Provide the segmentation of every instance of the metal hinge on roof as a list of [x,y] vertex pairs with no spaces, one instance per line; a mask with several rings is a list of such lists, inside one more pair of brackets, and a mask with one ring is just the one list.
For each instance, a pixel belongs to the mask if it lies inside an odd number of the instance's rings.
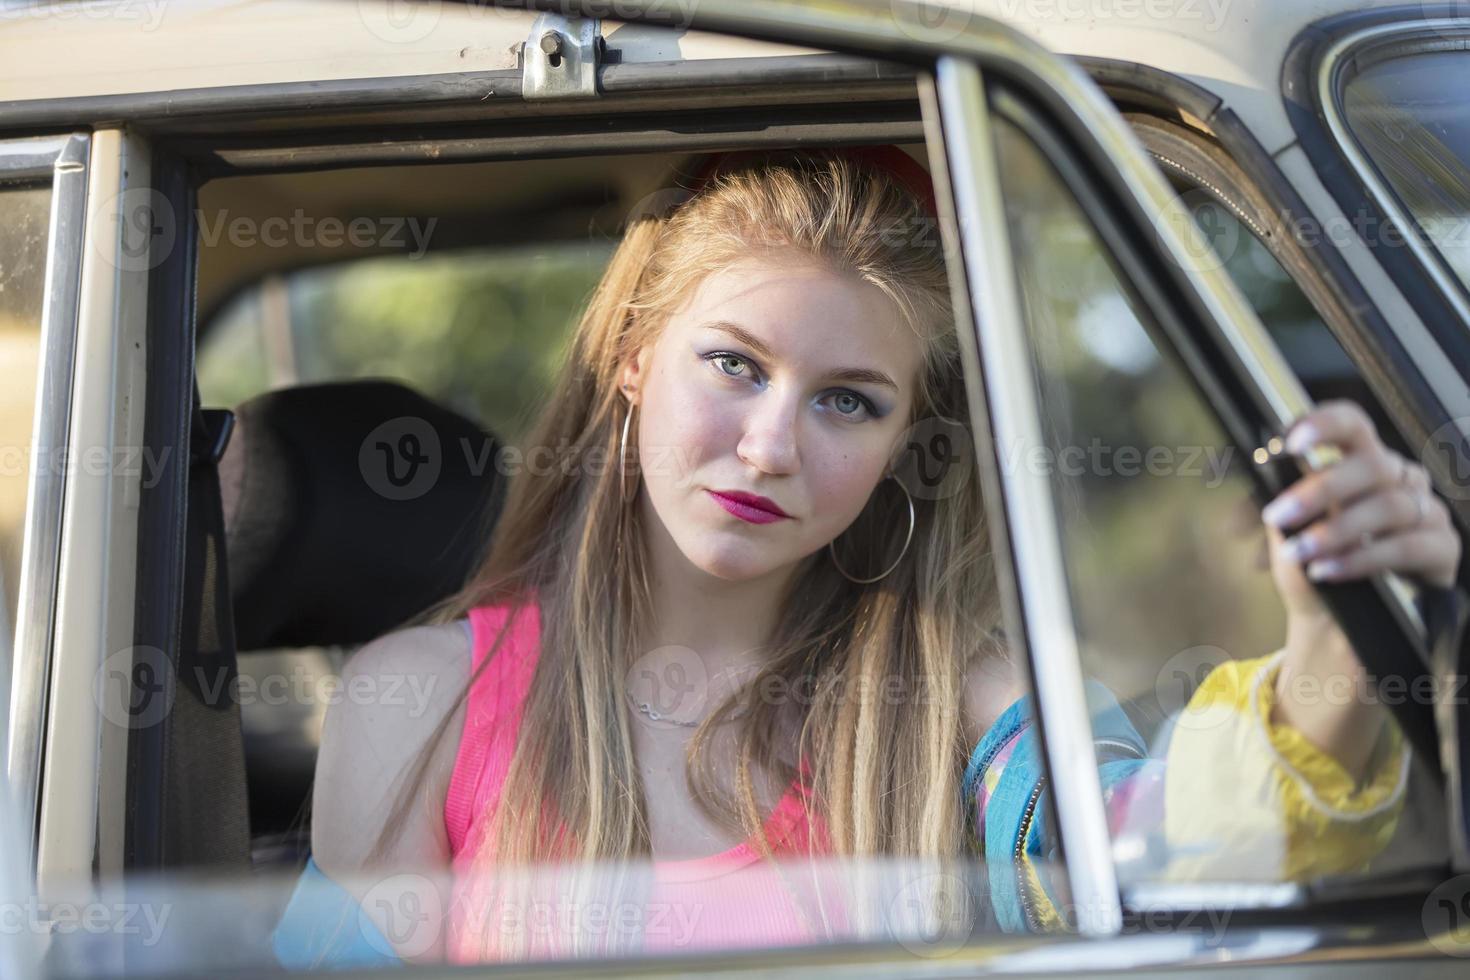
[[597,97],[597,70],[604,57],[604,41],[600,32],[600,20],[595,18],[574,18],[544,12],[536,20],[522,50],[522,95],[527,100]]

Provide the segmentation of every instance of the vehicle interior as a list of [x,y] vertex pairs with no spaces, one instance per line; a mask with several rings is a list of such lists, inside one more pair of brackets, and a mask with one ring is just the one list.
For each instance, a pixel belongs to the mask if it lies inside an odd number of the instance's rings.
[[[562,347],[628,215],[651,205],[697,170],[698,153],[664,152],[233,175],[209,181],[199,191],[197,375],[204,407],[233,409],[236,427],[219,466],[240,677],[260,693],[240,705],[252,860],[258,865],[301,864],[309,846],[309,797],[327,684],[354,647],[407,622],[456,588],[490,540],[508,479],[492,461],[524,435]],[[1231,272],[1285,348],[1314,398],[1349,397],[1374,407],[1365,383],[1314,307],[1264,239],[1248,233],[1230,254]],[[391,500],[360,477],[358,451],[370,434],[406,415],[433,420],[445,467],[429,490],[409,500]],[[1159,115],[1135,115],[1134,124],[1183,194],[1202,165],[1180,166],[1175,158],[1208,138]],[[1195,211],[1201,225],[1251,227],[1249,183],[1234,171],[1241,205],[1213,194]],[[265,678],[285,676],[290,694],[269,698]],[[275,240],[260,248],[272,217],[277,219]],[[903,147],[925,163],[922,143]],[[1134,710],[1147,722],[1151,710],[1138,699]],[[344,232],[361,221],[356,241]]]

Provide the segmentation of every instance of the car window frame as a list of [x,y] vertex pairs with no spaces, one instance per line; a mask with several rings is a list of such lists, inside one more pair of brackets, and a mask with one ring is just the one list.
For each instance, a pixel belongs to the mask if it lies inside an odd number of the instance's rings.
[[[1269,254],[1298,291],[1365,384],[1365,409],[1380,422],[1380,434],[1388,446],[1417,459],[1427,430],[1415,425],[1407,436],[1399,420],[1416,418],[1397,385],[1373,386],[1364,367],[1380,355],[1362,345],[1358,334],[1343,325],[1351,315],[1346,299],[1334,291],[1311,249],[1292,231],[1291,216],[1276,211],[1258,186],[1218,143],[1196,129],[1154,115],[1124,113],[1151,158],[1183,196],[1200,195],[1233,214],[1242,235],[1249,235]],[[1447,499],[1457,520],[1461,517],[1454,507],[1460,501]]]
[[[963,85],[965,65],[977,65],[980,79],[992,72],[1034,90],[1073,139],[1079,140],[1106,173],[1137,228],[1148,225],[1147,208],[1165,206],[1168,188],[1127,135],[1125,124],[1075,67],[1041,51],[1014,32],[977,17],[956,34],[949,25],[918,20],[883,25],[869,18],[867,9],[844,3],[795,12],[785,3],[710,0],[697,10],[689,27],[753,37],[802,41],[880,58],[891,57],[919,63],[948,57],[961,73],[949,85]],[[1193,272],[1167,286],[1202,309],[1211,340],[1232,355],[1228,360],[1240,376],[1233,380],[1252,396],[1253,410],[1280,429],[1305,407],[1301,391],[1249,307],[1222,276]],[[1094,859],[1081,896],[1099,899],[1098,915],[1090,921],[1093,936],[1115,936],[1121,927],[1121,900],[1105,888],[1110,871],[1096,868]],[[1043,710],[1042,724],[1079,733],[1088,731],[1082,705],[1061,690]],[[1027,636],[1022,626],[1030,617],[1012,570],[1002,569],[1008,625],[1017,627],[1017,637]],[[1073,842],[1097,839],[1101,801],[1095,806],[1082,802],[1069,832]],[[982,459],[994,453],[988,426],[975,430]],[[990,257],[993,281],[1004,283],[1008,264],[1003,255]],[[1067,779],[1076,799],[1086,798],[1086,776]],[[950,211],[948,217],[951,243],[965,224]],[[1183,255],[1183,243],[1166,233],[1162,247]],[[993,459],[981,469],[984,477],[999,485]],[[649,16],[629,18],[661,24],[659,10],[651,10]],[[950,111],[950,119],[964,119],[967,102]],[[980,379],[967,370],[967,385],[980,386]],[[564,4],[539,3],[533,6],[560,9]],[[946,170],[935,182],[954,176]],[[945,102],[936,86],[935,101]],[[964,295],[975,295],[965,284]]]
[[1322,103],[1326,124],[1357,175],[1379,207],[1405,234],[1406,241],[1423,272],[1470,327],[1470,288],[1449,270],[1444,256],[1419,227],[1419,223],[1384,176],[1380,165],[1369,153],[1348,122],[1344,100],[1349,83],[1363,67],[1364,57],[1371,54],[1374,63],[1396,60],[1422,52],[1444,51],[1451,35],[1459,35],[1459,52],[1470,39],[1470,20],[1445,19],[1420,22],[1383,24],[1359,30],[1336,40],[1322,53],[1318,83],[1322,90]]
[[[1223,101],[1187,79],[1128,62],[1089,57],[1077,59],[1123,111],[1146,114],[1197,134],[1200,140],[1215,142],[1221,157],[1237,166],[1288,233],[1272,242],[1278,249],[1300,254],[1300,262],[1285,266],[1311,278],[1318,288],[1303,291],[1333,299],[1330,307],[1318,307],[1324,321],[1357,367],[1376,398],[1408,444],[1425,448],[1420,457],[1438,485],[1445,486],[1470,467],[1470,459],[1457,458],[1431,442],[1431,435],[1461,416],[1439,394],[1389,322],[1389,317],[1355,273],[1344,254],[1342,243],[1322,231],[1325,226],[1243,120]],[[1470,499],[1446,498],[1462,529],[1470,529]]]
[[91,874],[121,871],[129,730],[106,707],[129,695],[137,646],[134,634],[139,511],[144,473],[144,400],[146,389],[148,265],[156,243],[150,144],[141,134],[114,124],[91,131],[84,217],[77,229],[82,244],[76,320],[75,366],[69,400],[68,447],[72,451],[64,493],[61,554],[54,603],[54,628],[46,688],[34,869],[42,895]]
[[56,597],[62,557],[62,514],[67,485],[66,470],[46,463],[64,458],[68,450],[76,354],[91,136],[86,132],[0,140],[0,184],[50,185],[52,194],[46,251],[37,396],[30,455],[44,464],[31,467],[28,480],[21,572],[16,613],[10,692],[4,738],[10,805],[25,832],[26,851],[15,862],[30,872],[34,859],[35,834],[40,818],[40,785],[46,742],[44,731],[56,620]]
[[[1114,262],[1122,286],[1152,315],[1173,360],[1194,377],[1196,393],[1203,395],[1226,436],[1239,431],[1239,421],[1208,398],[1210,390],[1227,391],[1230,382],[1218,375],[1219,358],[1211,357],[1199,337],[1191,336],[1187,317],[1167,308],[1167,300],[1146,282],[1150,262],[1138,236],[1119,231],[1119,217],[1084,171],[1086,166],[1067,151],[1031,110],[1023,106],[1006,114],[1010,121],[1020,123],[1077,198],[1079,207]],[[1351,894],[1355,885],[1352,875],[1335,880],[1307,882],[1203,882],[1135,881],[1122,888],[1126,910],[1137,911],[1179,905],[1190,909],[1213,893],[1237,908],[1263,907],[1310,909],[1319,902]],[[1269,499],[1295,477],[1295,468],[1277,447],[1253,449],[1235,436],[1232,447],[1257,464],[1249,471],[1259,503]],[[1393,712],[1432,775],[1438,772],[1440,742],[1432,705],[1417,705],[1414,710]],[[1352,637],[1363,624],[1353,615],[1359,602],[1373,601],[1367,582],[1345,588],[1323,590],[1323,599]],[[1378,657],[1379,641],[1354,644],[1374,655],[1364,661],[1375,680],[1399,675],[1393,657]],[[1442,869],[1438,866],[1425,866],[1394,874],[1400,888],[1413,891],[1435,879]],[[1421,645],[1423,625],[1416,605],[1402,610],[1427,674],[1429,656]],[[1371,585],[1381,596],[1397,598],[1405,606],[1411,602],[1406,584],[1389,579]],[[1224,275],[1231,282],[1223,264],[1208,258],[1196,267]],[[1187,254],[1166,261],[1201,262],[1193,245]]]

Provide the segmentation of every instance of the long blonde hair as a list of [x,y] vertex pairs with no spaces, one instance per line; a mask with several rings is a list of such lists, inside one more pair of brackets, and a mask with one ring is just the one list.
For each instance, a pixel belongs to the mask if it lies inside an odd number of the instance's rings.
[[[872,585],[849,582],[820,551],[804,562],[783,604],[759,674],[707,717],[690,742],[688,763],[694,797],[712,819],[744,833],[769,857],[753,775],[759,768],[789,785],[802,759],[810,762],[812,800],[834,855],[950,858],[975,853],[960,799],[961,776],[968,751],[961,728],[962,677],[973,658],[994,653],[998,608],[978,481],[967,473],[943,497],[910,485],[916,515],[912,541],[892,572]],[[540,650],[512,763],[482,852],[501,865],[551,861],[629,859],[649,855],[649,830],[624,687],[625,672],[644,647],[652,601],[636,494],[624,504],[617,465],[522,475],[512,485],[485,561],[462,589],[434,611],[446,623],[481,605],[524,602],[534,594],[541,613]],[[648,344],[701,279],[755,250],[797,253],[884,291],[923,345],[921,377],[911,420],[968,418],[943,253],[932,218],[916,196],[889,173],[832,151],[784,151],[728,168],[679,204],[634,215],[576,329],[568,357],[531,437],[531,445],[566,447],[579,458],[617,459],[626,403],[618,388],[620,367]],[[843,539],[863,541],[876,569],[898,554],[909,524],[902,494],[877,494]],[[720,790],[712,773],[731,762],[706,758],[713,728],[739,714],[733,795]],[[774,702],[757,694],[768,679],[811,696]],[[799,731],[797,744],[778,744],[772,733]],[[562,832],[546,834],[548,816]]]

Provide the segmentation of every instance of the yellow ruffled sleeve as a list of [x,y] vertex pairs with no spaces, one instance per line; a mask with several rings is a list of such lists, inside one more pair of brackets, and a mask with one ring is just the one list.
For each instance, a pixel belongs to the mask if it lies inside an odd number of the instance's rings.
[[1283,651],[1270,656],[1221,664],[1206,677],[1175,724],[1166,758],[1164,829],[1169,858],[1163,877],[1175,880],[1285,881],[1363,870],[1391,839],[1405,799],[1410,752],[1395,722],[1390,717],[1366,778],[1359,785],[1336,759],[1314,746],[1297,729],[1269,722]]

